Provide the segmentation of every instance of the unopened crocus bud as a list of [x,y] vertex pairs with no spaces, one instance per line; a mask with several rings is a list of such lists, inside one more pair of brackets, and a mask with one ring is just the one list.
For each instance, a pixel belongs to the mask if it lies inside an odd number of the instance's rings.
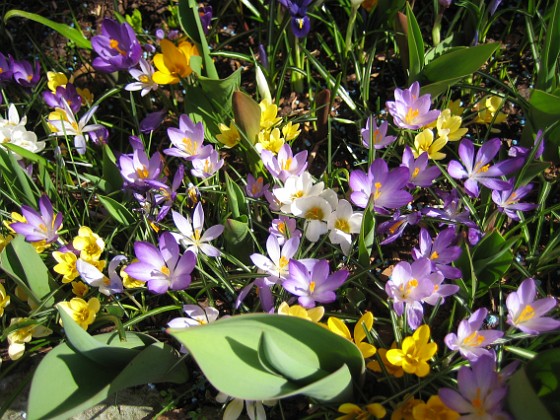
[[260,66],[256,65],[255,67],[257,87],[261,98],[266,100],[271,103],[272,101],[270,90],[265,76],[260,67]]

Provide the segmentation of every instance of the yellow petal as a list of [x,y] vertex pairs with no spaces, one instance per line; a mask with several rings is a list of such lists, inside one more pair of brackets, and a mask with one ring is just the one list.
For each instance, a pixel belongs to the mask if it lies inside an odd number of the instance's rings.
[[404,354],[402,350],[398,349],[391,349],[387,351],[386,356],[388,362],[395,366],[402,366],[404,358]]
[[343,321],[335,317],[329,317],[327,323],[328,328],[333,332],[351,341],[352,341],[352,338],[349,330]]
[[361,317],[356,324],[354,328],[354,340],[356,344],[361,342],[367,337],[364,330],[364,326],[367,331],[370,331],[372,329],[374,320],[373,314],[370,312],[365,312]]

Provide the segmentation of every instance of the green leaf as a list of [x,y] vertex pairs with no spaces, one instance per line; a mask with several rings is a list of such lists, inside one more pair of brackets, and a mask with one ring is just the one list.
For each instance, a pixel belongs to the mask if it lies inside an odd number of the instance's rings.
[[261,110],[258,103],[248,95],[240,91],[234,91],[232,97],[232,106],[236,124],[243,132],[251,143],[251,144],[255,144],[257,141],[258,134],[260,130],[260,122]]
[[485,236],[474,248],[472,254],[472,262],[478,283],[477,297],[478,296],[486,293],[490,287],[500,280],[507,271],[511,265],[514,257],[511,251],[512,245],[517,241],[517,237],[507,242],[498,231],[493,231]]
[[79,30],[72,28],[67,25],[55,22],[52,21],[37,14],[27,12],[20,10],[14,9],[7,12],[4,16],[4,21],[5,23],[10,19],[14,17],[22,17],[42,24],[54,30],[75,43],[77,47],[92,50],[91,43]]
[[232,180],[230,176],[226,172],[226,190],[228,201],[228,206],[233,218],[237,219],[242,215],[247,215],[248,212],[245,195],[243,191],[239,185]]
[[118,167],[116,163],[116,158],[113,153],[111,149],[108,145],[104,145],[102,150],[103,150],[102,170],[103,176],[103,180],[107,182],[104,184],[105,188],[103,191],[108,194],[112,192],[121,190],[123,182],[122,176]]
[[421,86],[420,93],[421,91],[421,95],[430,94],[433,98],[441,94],[446,92],[452,86],[458,83],[462,78],[462,77],[458,78],[455,78],[443,80],[426,85]]
[[499,43],[491,43],[475,46],[476,47],[455,48],[435,58],[426,65],[419,76],[431,83],[446,81],[446,83],[456,79],[461,79],[470,75],[482,67],[495,51],[499,47]]
[[370,260],[372,248],[374,243],[375,235],[375,221],[374,216],[370,209],[366,209],[364,212],[358,242],[359,254],[358,259],[360,263],[363,267],[368,267],[371,265]]
[[251,400],[262,400],[283,398],[299,394],[312,396],[318,400],[335,402],[346,401],[351,397],[352,380],[359,381],[364,371],[364,360],[356,346],[349,341],[314,323],[295,317],[265,314],[252,314],[231,317],[203,326],[184,329],[172,329],[167,331],[186,346],[209,381],[219,390],[236,398]]
[[124,205],[111,198],[106,196],[98,195],[97,197],[101,203],[113,218],[122,225],[129,226],[135,223],[137,219]]
[[53,305],[54,301],[53,297],[46,298],[53,290],[49,281],[48,269],[32,245],[26,242],[23,236],[17,235],[4,249],[0,255],[0,268],[16,282],[37,305],[42,303],[45,307],[49,307]]
[[539,72],[537,76],[536,88],[541,90],[550,91],[556,88],[558,82],[557,77],[557,65],[560,54],[560,1],[554,1],[553,9],[550,15],[550,21],[545,33],[546,35],[543,48],[540,55],[541,58]]
[[253,251],[253,247],[246,215],[241,215],[238,220],[230,218],[227,219],[224,224],[224,231],[223,235],[225,244],[226,251],[244,263],[250,263],[250,255]]
[[407,2],[406,7],[407,29],[407,37],[409,60],[409,83],[416,81],[424,66],[424,44],[420,28],[409,3]]
[[7,151],[0,147],[0,175],[2,178],[3,182],[1,186],[5,193],[6,193],[19,204],[26,204],[31,206],[35,206],[37,202],[36,194],[34,193],[34,189],[39,196],[39,192],[36,186],[26,172],[19,164],[13,153]]

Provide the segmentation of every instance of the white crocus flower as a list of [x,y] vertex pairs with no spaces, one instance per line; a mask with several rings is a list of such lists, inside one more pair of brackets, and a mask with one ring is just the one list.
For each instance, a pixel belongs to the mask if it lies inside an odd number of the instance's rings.
[[151,64],[146,61],[145,59],[141,58],[139,64],[141,69],[130,69],[129,72],[132,77],[138,81],[126,84],[125,89],[129,91],[136,91],[141,90],[141,96],[145,96],[147,94],[152,90],[154,91],[158,89],[159,85],[153,81],[152,77],[155,71]]
[[176,211],[171,212],[175,225],[180,233],[173,233],[173,236],[178,240],[189,250],[197,254],[199,250],[206,255],[212,257],[218,257],[221,253],[217,248],[207,242],[216,238],[221,235],[224,229],[224,225],[215,225],[209,228],[202,234],[204,222],[204,214],[201,203],[198,203],[194,211],[193,217],[188,219],[184,217]]
[[315,184],[311,175],[306,171],[299,176],[295,175],[289,176],[284,184],[284,187],[275,188],[273,191],[274,196],[282,203],[280,210],[285,213],[288,214],[292,213],[291,205],[296,200],[304,197],[317,196],[324,190],[324,182],[319,182]]
[[306,219],[305,226],[305,236],[309,241],[314,242],[318,241],[319,237],[327,232],[327,226],[326,221],[333,210],[331,205],[328,200],[320,196],[312,196],[308,197],[305,197],[295,200],[291,207],[295,216],[301,217]]
[[351,234],[356,234],[360,232],[363,215],[361,212],[354,212],[351,205],[347,200],[341,199],[338,203],[335,211],[330,214],[327,221],[327,226],[329,231],[329,240],[334,244],[339,244],[343,252],[346,257],[350,252],[352,240]]
[[223,415],[223,420],[235,420],[239,418],[243,410],[244,405],[245,405],[247,416],[252,420],[266,420],[267,416],[263,404],[270,407],[276,404],[277,400],[253,401],[234,398],[220,391],[216,397],[216,401],[223,404],[228,403]]
[[63,103],[63,108],[59,109],[64,113],[64,119],[49,119],[48,122],[57,130],[50,135],[63,136],[74,136],[74,144],[79,154],[84,154],[86,150],[87,131],[88,132],[104,128],[102,124],[87,124],[99,106],[94,106],[89,110],[77,121],[71,109],[65,99],[62,99]]
[[17,126],[25,126],[28,117],[24,116],[20,119],[19,114],[15,105],[10,103],[8,110],[8,118],[6,119],[0,117],[0,128],[9,127],[13,128]]

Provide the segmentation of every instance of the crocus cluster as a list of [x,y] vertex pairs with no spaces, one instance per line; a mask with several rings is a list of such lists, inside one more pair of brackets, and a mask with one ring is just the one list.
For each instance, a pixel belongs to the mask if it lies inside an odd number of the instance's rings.
[[[20,119],[17,108],[14,104],[10,104],[8,108],[7,118],[0,117],[0,145],[8,143],[21,147],[33,153],[39,153],[45,149],[45,141],[38,141],[37,135],[32,131],[28,131],[25,127],[28,118],[24,116]],[[14,153],[14,155],[17,159],[21,159],[20,155]]]

